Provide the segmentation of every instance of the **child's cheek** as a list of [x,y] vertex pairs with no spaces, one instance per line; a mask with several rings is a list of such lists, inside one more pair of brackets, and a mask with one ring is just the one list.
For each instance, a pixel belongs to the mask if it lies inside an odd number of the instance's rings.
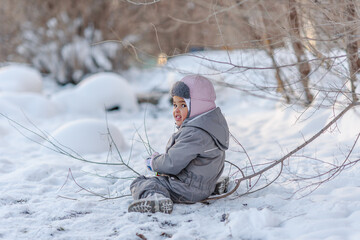
[[187,109],[184,109],[182,112],[182,120],[185,120],[187,116]]

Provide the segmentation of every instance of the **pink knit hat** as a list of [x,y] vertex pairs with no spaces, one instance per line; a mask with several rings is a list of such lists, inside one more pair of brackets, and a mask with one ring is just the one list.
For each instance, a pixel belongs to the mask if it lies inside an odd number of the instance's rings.
[[171,96],[177,96],[185,98],[189,98],[184,90],[183,84],[179,84],[182,82],[189,88],[190,92],[190,113],[189,118],[194,117],[201,114],[213,109],[216,108],[215,102],[216,96],[214,88],[211,82],[206,78],[200,75],[191,75],[184,77],[181,81],[176,83],[173,87],[171,91]]

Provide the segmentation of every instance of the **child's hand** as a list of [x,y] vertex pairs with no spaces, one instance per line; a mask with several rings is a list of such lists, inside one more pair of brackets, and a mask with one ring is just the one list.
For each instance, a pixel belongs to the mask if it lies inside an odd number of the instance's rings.
[[159,155],[159,154],[158,152],[154,152],[151,156],[146,159],[146,163],[147,167],[150,171],[154,171],[152,169],[152,162],[155,157]]

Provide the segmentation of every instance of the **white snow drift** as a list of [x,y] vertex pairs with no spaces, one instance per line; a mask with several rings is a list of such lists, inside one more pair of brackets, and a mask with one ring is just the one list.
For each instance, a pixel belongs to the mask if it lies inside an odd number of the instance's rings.
[[125,111],[134,112],[138,111],[138,106],[135,94],[132,88],[123,77],[117,74],[108,72],[103,73],[97,73],[83,80],[79,85],[72,89],[65,90],[53,96],[52,100],[60,105],[66,111],[88,114],[86,113],[95,113],[104,111],[105,109],[118,108]]
[[35,69],[27,66],[21,65],[11,65],[0,68],[0,92],[8,91],[13,92],[42,92],[42,77],[39,72]]
[[[17,117],[22,115],[22,119],[26,116],[31,118],[36,117],[41,118],[54,116],[57,112],[57,108],[56,105],[43,95],[35,93],[22,93],[20,94],[12,92],[7,92],[3,93],[0,93],[0,104],[0,112],[16,120],[17,120]],[[18,116],[15,118],[11,116]]]
[[110,145],[113,145],[108,133],[109,131],[117,147],[122,150],[126,149],[127,147],[122,135],[118,128],[114,125],[103,120],[91,119],[81,119],[67,123],[60,127],[51,134],[52,138],[49,140],[54,141],[54,143],[59,146],[63,146],[65,150],[72,153],[74,152],[81,155],[86,154],[102,153],[110,150]]

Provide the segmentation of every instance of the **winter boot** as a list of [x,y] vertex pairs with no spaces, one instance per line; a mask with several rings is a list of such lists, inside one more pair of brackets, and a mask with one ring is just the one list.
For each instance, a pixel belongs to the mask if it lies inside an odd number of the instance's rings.
[[134,202],[130,204],[128,208],[128,212],[133,212],[150,213],[160,212],[164,213],[169,214],[172,212],[173,208],[173,204],[172,200],[159,193],[155,193],[148,196],[148,197],[133,201]]
[[229,181],[229,177],[225,176],[221,176],[223,177],[220,177],[216,184],[214,192],[213,191],[212,195],[220,195],[227,192],[228,190]]

